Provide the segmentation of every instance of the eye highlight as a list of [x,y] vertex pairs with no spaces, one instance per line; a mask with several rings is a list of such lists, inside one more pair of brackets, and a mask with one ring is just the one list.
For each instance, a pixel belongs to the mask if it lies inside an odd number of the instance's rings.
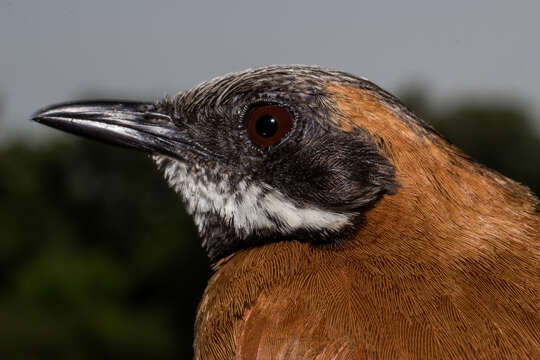
[[251,109],[247,115],[247,128],[250,139],[257,145],[263,147],[267,147],[277,143],[291,130],[293,121],[291,114],[283,107],[278,105],[260,105]]

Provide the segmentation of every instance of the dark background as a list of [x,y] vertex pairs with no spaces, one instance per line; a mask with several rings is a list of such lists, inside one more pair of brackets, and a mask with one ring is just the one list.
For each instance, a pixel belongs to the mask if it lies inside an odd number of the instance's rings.
[[334,2],[325,0],[256,2],[234,0],[223,2],[160,0],[148,1],[0,0],[0,359],[179,359],[190,358],[195,310],[211,270],[192,223],[177,196],[167,187],[148,156],[68,136],[28,121],[30,115],[40,107],[62,101],[104,97],[153,100],[224,73],[266,64],[319,64],[366,77],[401,97],[403,101],[473,158],[529,186],[537,195],[540,191],[540,92],[539,1],[480,1]]

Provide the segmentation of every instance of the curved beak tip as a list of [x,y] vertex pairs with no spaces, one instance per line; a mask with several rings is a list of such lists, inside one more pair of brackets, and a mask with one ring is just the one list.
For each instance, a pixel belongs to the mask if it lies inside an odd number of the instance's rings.
[[88,101],[82,102],[57,104],[40,109],[31,116],[31,120],[63,131],[115,145],[132,148],[152,153],[158,153],[178,157],[182,151],[194,146],[193,141],[173,123],[171,116],[163,111],[159,111],[154,104],[137,102],[115,101]]

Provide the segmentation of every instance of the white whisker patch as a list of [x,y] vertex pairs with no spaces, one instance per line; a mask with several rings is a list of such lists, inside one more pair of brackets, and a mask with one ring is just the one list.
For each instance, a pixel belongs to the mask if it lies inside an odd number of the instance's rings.
[[285,195],[267,184],[254,182],[244,179],[232,184],[229,175],[221,169],[215,168],[210,170],[196,165],[190,168],[184,163],[161,156],[154,156],[154,160],[163,171],[165,177],[170,186],[185,200],[188,212],[192,215],[200,233],[205,228],[207,219],[213,214],[218,215],[225,223],[230,225],[238,236],[244,238],[258,230],[269,229],[285,234],[291,233],[297,230],[322,230],[337,231],[350,224],[354,214],[344,214],[321,209],[312,205],[297,206],[294,202]]

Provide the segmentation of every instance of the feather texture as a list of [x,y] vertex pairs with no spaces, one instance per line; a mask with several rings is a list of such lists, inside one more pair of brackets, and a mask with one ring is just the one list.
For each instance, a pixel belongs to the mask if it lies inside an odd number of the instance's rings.
[[368,130],[375,139],[383,139],[378,145],[396,168],[399,187],[395,195],[387,195],[365,214],[365,222],[353,238],[340,244],[318,245],[296,241],[278,242],[239,251],[219,262],[200,305],[196,325],[196,359],[453,359],[540,359],[539,283],[540,277],[539,219],[536,210],[538,201],[526,188],[503,176],[479,166],[441,139],[422,139],[411,125],[395,120],[404,113],[381,104],[381,100],[362,90],[336,86],[331,89],[338,109],[336,121],[347,131],[359,126]]

